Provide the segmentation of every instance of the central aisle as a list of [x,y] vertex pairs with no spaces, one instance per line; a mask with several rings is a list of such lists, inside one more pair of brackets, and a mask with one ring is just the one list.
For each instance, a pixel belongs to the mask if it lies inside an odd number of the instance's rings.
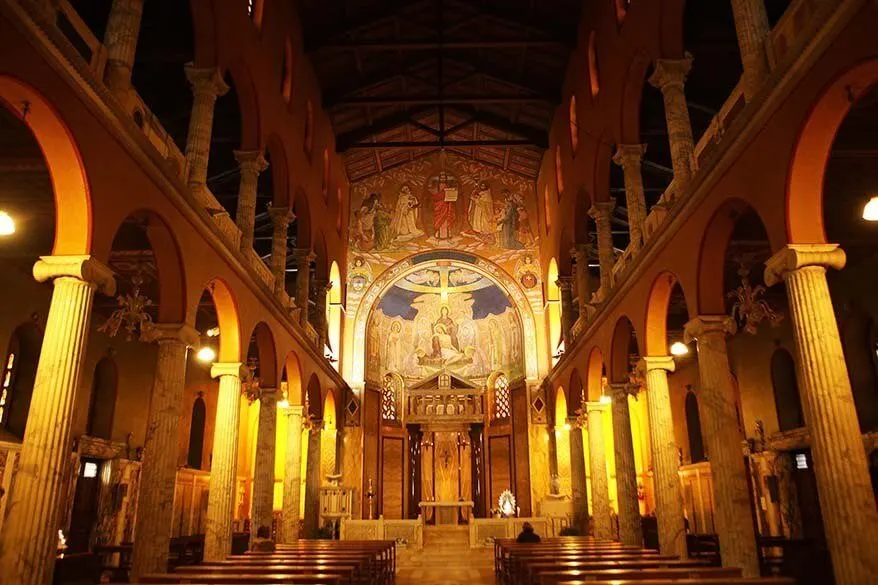
[[495,585],[492,548],[469,549],[468,540],[468,526],[452,526],[450,527],[424,527],[424,549],[420,551],[399,549],[396,585]]

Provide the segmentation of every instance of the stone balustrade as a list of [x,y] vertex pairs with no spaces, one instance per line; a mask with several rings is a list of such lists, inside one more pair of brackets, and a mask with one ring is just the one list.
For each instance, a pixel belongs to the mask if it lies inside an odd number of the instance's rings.
[[480,390],[411,390],[407,392],[406,423],[449,422],[474,423],[483,422],[485,414],[484,401],[484,392]]

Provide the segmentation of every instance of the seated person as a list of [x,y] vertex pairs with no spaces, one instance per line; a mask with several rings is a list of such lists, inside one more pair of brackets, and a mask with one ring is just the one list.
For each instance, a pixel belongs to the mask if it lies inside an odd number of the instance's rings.
[[522,532],[517,536],[516,542],[521,543],[541,543],[541,538],[536,532],[535,534],[534,528],[529,522],[525,522],[522,527]]
[[251,546],[251,551],[268,552],[275,552],[275,543],[271,538],[270,529],[266,526],[260,526],[257,530],[256,537],[252,539]]

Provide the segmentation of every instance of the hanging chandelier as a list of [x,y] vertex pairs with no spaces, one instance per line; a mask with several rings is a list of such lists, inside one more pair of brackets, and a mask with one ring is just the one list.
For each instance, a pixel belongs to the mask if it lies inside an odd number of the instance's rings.
[[147,310],[155,304],[140,291],[145,281],[142,268],[138,265],[131,277],[132,291],[126,294],[116,296],[117,307],[104,324],[99,327],[98,331],[105,333],[110,337],[115,337],[121,329],[125,329],[127,342],[136,339],[143,339],[147,332],[151,330],[154,324],[152,317]]
[[750,268],[741,260],[737,273],[741,280],[741,284],[735,289],[725,295],[734,301],[731,308],[731,316],[743,330],[752,335],[756,334],[760,324],[767,321],[773,328],[783,320],[783,315],[774,309],[764,297],[767,287],[760,285],[752,286],[749,278]]

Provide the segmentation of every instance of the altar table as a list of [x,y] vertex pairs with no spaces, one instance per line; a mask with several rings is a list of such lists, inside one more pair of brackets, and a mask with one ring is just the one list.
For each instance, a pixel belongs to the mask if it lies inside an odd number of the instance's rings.
[[429,508],[434,508],[435,525],[455,525],[459,523],[458,517],[463,517],[462,511],[469,510],[469,514],[466,515],[467,519],[472,516],[472,510],[474,505],[474,501],[449,501],[445,502],[439,501],[423,501],[419,503],[422,519],[426,523],[427,512]]

